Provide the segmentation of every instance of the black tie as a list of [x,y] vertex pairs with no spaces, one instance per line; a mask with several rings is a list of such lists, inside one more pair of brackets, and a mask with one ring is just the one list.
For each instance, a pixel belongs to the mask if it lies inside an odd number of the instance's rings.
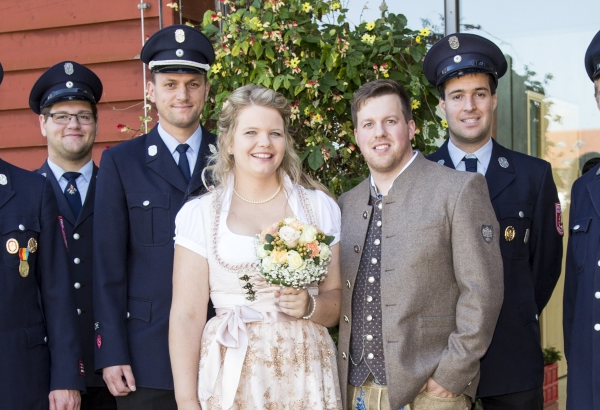
[[466,155],[463,159],[465,163],[467,173],[468,172],[477,172],[477,158],[475,157],[471,158],[467,158]]
[[186,153],[190,145],[186,144],[179,144],[176,149],[179,154],[179,161],[178,166],[187,182],[189,182],[191,178],[189,162]]
[[64,191],[65,196],[76,219],[79,215],[82,208],[82,201],[80,193],[77,187],[76,180],[82,174],[78,172],[65,172],[63,176],[68,182],[66,187]]

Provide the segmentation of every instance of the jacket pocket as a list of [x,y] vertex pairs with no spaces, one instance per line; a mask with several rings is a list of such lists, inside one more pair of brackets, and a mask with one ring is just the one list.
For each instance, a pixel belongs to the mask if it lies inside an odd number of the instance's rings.
[[29,248],[30,252],[27,260],[31,270],[35,260],[37,249],[40,230],[40,223],[38,217],[10,217],[8,218],[0,219],[0,232],[2,243],[6,246],[2,249],[3,255],[3,260],[6,265],[11,268],[18,268],[20,263],[19,252],[21,248]]
[[28,349],[38,345],[45,345],[47,342],[47,335],[44,323],[40,323],[35,325],[28,327],[24,329],[26,334],[27,339],[27,343]]
[[576,265],[577,273],[583,270],[585,262],[588,234],[588,230],[592,220],[592,218],[590,217],[575,220],[572,224],[571,235],[572,248]]
[[174,235],[171,228],[171,222],[169,204],[170,206],[170,195],[165,193],[130,193],[126,195],[129,209],[130,221],[132,235],[135,242],[140,245],[145,246],[157,246],[164,245],[170,241]]
[[151,322],[151,318],[152,302],[148,300],[136,298],[128,298],[128,320],[138,319],[143,321],[149,323]]
[[511,259],[523,259],[529,257],[529,244],[532,233],[531,229],[533,216],[533,204],[527,203],[515,203],[513,204],[498,204],[498,210],[500,229],[500,243],[502,256]]
[[528,302],[519,306],[519,315],[521,322],[523,326],[527,325],[529,323],[533,322],[538,323],[538,313],[536,304],[532,302]]

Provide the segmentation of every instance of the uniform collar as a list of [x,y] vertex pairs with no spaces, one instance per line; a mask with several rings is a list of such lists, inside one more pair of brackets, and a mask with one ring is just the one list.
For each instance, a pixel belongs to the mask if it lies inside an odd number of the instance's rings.
[[[163,129],[160,123],[159,123],[157,128],[159,135],[167,147],[172,156],[175,153],[176,149],[180,144],[180,142]],[[202,130],[199,124],[197,129],[185,142],[196,155],[199,153],[201,143],[202,135]]]
[[[482,166],[484,170],[484,175],[488,168],[492,155],[493,143],[491,137],[486,144],[472,154],[476,156],[478,161]],[[451,139],[448,139],[448,151],[455,168],[457,168],[459,164],[468,153],[464,152],[452,143]]]
[[[92,180],[93,168],[93,161],[91,158],[90,161],[80,168],[79,173],[81,173],[81,177],[85,178],[88,183]],[[60,166],[55,163],[49,158],[47,160],[48,165],[55,177],[58,182],[65,172]]]

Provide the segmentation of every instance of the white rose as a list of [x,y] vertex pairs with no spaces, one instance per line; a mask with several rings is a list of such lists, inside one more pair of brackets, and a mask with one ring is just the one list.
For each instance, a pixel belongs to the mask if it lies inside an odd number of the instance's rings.
[[324,243],[320,243],[319,245],[320,251],[319,258],[322,260],[326,260],[331,254],[331,250],[329,246]]
[[263,259],[271,254],[270,253],[270,252],[264,249],[264,244],[258,244],[256,247],[256,254],[259,259]]
[[299,232],[292,228],[288,226],[283,226],[279,231],[279,235],[280,237],[285,243],[288,247],[293,248],[298,244],[298,240],[300,236]]
[[284,223],[287,225],[289,225],[296,221],[297,221],[296,217],[289,217],[284,219]]
[[262,267],[264,272],[268,273],[272,271],[275,267],[275,265],[276,265],[271,256],[268,256],[263,259],[262,260]]
[[306,262],[298,252],[292,250],[287,252],[288,260],[288,265],[291,269],[295,270],[299,270],[303,269],[306,265]]
[[299,238],[300,241],[304,243],[308,243],[312,242],[316,240],[316,236],[318,232],[317,229],[312,226],[308,225],[306,226],[305,226]]

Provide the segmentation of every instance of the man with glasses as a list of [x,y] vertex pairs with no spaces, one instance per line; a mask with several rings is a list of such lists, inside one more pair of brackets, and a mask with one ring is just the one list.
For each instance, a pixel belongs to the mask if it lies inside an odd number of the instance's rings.
[[[2,261],[0,270],[0,409],[35,409],[76,410],[80,408],[80,391],[85,391],[84,368],[74,294],[68,268],[67,256],[59,228],[59,211],[50,181],[40,175],[13,166],[0,159],[0,226]],[[0,83],[4,72],[0,65]]]
[[492,42],[478,35],[457,33],[443,38],[430,49],[424,60],[424,72],[429,82],[438,88],[440,97],[439,106],[448,121],[449,139],[429,159],[456,170],[484,174],[488,186],[489,198],[481,198],[481,202],[491,199],[500,227],[500,244],[504,273],[504,301],[489,349],[481,361],[481,376],[477,393],[481,399],[485,410],[542,410],[544,365],[540,343],[539,316],[551,297],[561,271],[563,229],[560,204],[550,164],[545,161],[504,148],[493,139],[493,117],[497,102],[496,88],[499,80],[507,70],[507,62],[501,50]]
[[37,172],[47,177],[51,184],[58,201],[60,228],[64,246],[68,252],[72,289],[75,293],[77,314],[79,318],[84,356],[86,387],[87,392],[82,397],[82,410],[93,409],[101,410],[116,409],[115,399],[108,390],[101,376],[94,373],[94,321],[92,301],[93,294],[92,289],[92,235],[96,178],[98,170],[92,159],[92,149],[98,129],[97,120],[97,105],[102,95],[103,86],[96,74],[89,69],[73,61],[65,61],[55,65],[42,74],[33,87],[30,94],[30,107],[39,117],[41,133],[47,139],[48,158]]
[[198,193],[203,186],[201,177],[208,155],[216,149],[216,137],[201,126],[200,117],[209,92],[209,85],[206,75],[214,59],[214,51],[208,38],[195,28],[184,25],[174,25],[162,29],[149,38],[141,52],[141,59],[151,70],[152,76],[147,85],[150,99],[156,106],[160,122],[147,134],[104,151],[98,178],[94,234],[94,309],[96,317],[96,369],[102,369],[104,379],[117,401],[118,409],[163,410],[177,409],[168,346],[168,326],[172,294],[175,216],[189,195]]
[[[587,173],[575,181],[572,189],[569,222],[570,232],[567,251],[563,308],[563,316],[564,346],[568,367],[567,394],[567,409],[571,410],[600,408],[600,330],[600,205],[600,165],[596,165]],[[584,62],[587,73],[594,86],[596,103],[600,110],[600,31],[592,40],[586,52]]]

